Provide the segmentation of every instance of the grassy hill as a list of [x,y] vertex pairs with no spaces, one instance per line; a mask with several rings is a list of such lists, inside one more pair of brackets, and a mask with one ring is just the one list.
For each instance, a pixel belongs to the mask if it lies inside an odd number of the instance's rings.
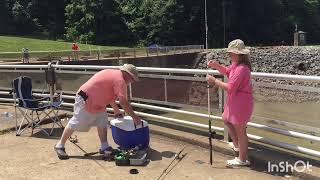
[[[39,39],[22,37],[4,36],[0,36],[0,53],[3,52],[21,52],[22,48],[28,48],[30,52],[31,51],[56,51],[67,50],[71,50],[71,47],[72,43],[68,42],[61,41],[43,40]],[[83,50],[98,49],[100,48],[101,50],[114,49],[120,48],[121,47],[109,46],[101,46],[93,45],[79,44],[82,51]]]

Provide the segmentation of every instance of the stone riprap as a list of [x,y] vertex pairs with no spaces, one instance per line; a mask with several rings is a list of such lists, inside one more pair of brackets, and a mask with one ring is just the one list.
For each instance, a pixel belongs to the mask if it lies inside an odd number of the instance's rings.
[[[258,72],[282,74],[316,76],[320,76],[320,46],[293,47],[285,46],[279,46],[275,47],[250,47],[250,59],[252,63],[253,72]],[[286,89],[283,89],[279,86],[276,88],[259,87],[255,86],[255,98],[259,101],[298,102],[312,101],[313,102],[320,102],[320,93],[310,92],[303,92],[296,90],[286,90],[292,86],[299,86],[320,88],[320,83],[285,80],[254,78],[254,82],[269,83],[275,85],[284,85]],[[208,59],[214,59],[225,65],[230,65],[229,55],[227,54],[225,49],[219,49],[213,50],[208,54]],[[202,69],[206,69],[206,59],[204,58],[198,63],[197,68]]]

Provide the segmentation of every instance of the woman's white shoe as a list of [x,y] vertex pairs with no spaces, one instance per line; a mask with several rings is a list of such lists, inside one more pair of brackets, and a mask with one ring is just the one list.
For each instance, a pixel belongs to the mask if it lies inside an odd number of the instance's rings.
[[244,161],[242,161],[237,157],[236,157],[232,160],[227,160],[227,166],[230,167],[234,167],[249,166],[250,164],[250,162],[248,160]]

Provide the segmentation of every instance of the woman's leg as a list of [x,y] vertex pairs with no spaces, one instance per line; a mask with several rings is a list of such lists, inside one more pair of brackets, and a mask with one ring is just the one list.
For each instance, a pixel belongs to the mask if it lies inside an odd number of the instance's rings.
[[245,161],[247,160],[248,142],[248,137],[246,131],[246,124],[233,124],[234,127],[238,138],[239,152],[239,159],[244,162]]
[[238,137],[235,129],[232,124],[226,121],[224,121],[224,123],[227,127],[228,128],[228,132],[233,142],[235,148],[238,148]]

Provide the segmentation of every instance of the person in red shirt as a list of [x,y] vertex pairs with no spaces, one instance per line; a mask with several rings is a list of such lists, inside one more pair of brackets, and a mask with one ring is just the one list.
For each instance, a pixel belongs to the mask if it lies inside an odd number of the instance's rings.
[[78,52],[80,51],[80,47],[75,43],[72,44],[72,48],[74,59],[74,60],[78,60]]

